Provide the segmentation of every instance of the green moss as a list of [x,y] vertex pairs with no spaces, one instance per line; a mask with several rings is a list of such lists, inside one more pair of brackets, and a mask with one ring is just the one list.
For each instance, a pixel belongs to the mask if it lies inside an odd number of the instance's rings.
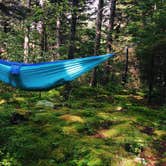
[[[2,94],[0,101],[4,101],[0,105],[0,123],[1,127],[0,132],[0,147],[3,151],[4,155],[0,157],[0,162],[6,161],[6,159],[11,162],[15,160],[20,166],[76,166],[98,166],[121,165],[134,165],[134,158],[139,155],[142,150],[148,146],[155,149],[159,152],[161,152],[163,139],[166,133],[165,115],[166,111],[165,107],[155,109],[149,108],[136,102],[135,100],[131,100],[131,94],[127,91],[114,95],[105,89],[99,88],[80,87],[79,89],[75,87],[69,101],[62,102],[61,95],[62,91],[53,90],[48,92],[42,92],[41,96],[37,93],[28,93],[20,91],[16,91],[14,95],[12,93]],[[13,125],[9,120],[14,111],[24,116],[29,116],[26,122]],[[40,100],[48,100],[55,104],[58,107],[49,109],[45,108],[36,108],[36,103]],[[154,133],[150,135],[141,130],[146,127],[154,127]],[[142,97],[143,94],[136,93]],[[8,153],[10,157],[5,157]],[[153,145],[155,141],[157,144]],[[163,162],[164,158],[160,161]]]

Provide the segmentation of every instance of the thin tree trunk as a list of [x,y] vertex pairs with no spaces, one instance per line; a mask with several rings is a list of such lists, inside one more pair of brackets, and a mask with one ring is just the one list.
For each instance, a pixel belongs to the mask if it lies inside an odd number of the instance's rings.
[[[46,26],[44,18],[42,19],[40,25],[41,23],[41,54],[43,61],[45,59],[44,56],[47,51],[48,51],[48,47],[47,38]],[[44,10],[44,6],[45,0],[39,0],[40,7]]]
[[[29,52],[29,46],[30,38],[29,40],[30,27],[28,24],[25,28],[24,44],[24,62],[28,62]],[[31,0],[26,0],[26,7],[29,8],[30,8]]]
[[115,15],[116,7],[116,0],[110,0],[110,5],[109,9],[110,7],[109,22],[108,26],[107,41],[107,53],[111,53],[112,49],[112,34],[114,26]]
[[78,5],[78,0],[72,0],[72,16],[71,21],[70,36],[70,40],[68,53],[68,57],[69,59],[73,59],[74,58],[75,46],[76,31],[77,19],[77,13],[76,8]]
[[41,26],[42,24],[42,28],[40,29],[42,29],[41,38],[41,54],[43,57],[48,50],[47,43],[47,37],[46,26],[44,22],[44,21],[43,19]]
[[56,61],[54,60],[59,59],[60,55],[59,50],[61,43],[61,23],[60,16],[57,16],[56,21],[56,32],[55,36],[56,40],[56,44],[54,48],[56,48],[56,52],[57,53],[53,54],[52,59],[52,61]]
[[125,85],[127,83],[128,79],[128,69],[129,61],[129,57],[128,52],[129,54],[128,47],[129,46],[126,46],[125,50],[126,54],[125,52],[126,56],[125,66],[125,70],[123,78],[123,85]]
[[161,104],[166,103],[166,72],[165,74],[164,82],[163,91],[163,103]]
[[[70,40],[68,54],[68,59],[72,59],[74,58],[75,48],[75,42],[76,34],[77,18],[77,14],[78,0],[72,0],[72,6],[71,21],[70,36]],[[66,84],[65,88],[64,97],[65,100],[69,99],[72,91],[72,87],[71,83],[67,83],[69,84]]]
[[[155,55],[152,55],[151,60],[150,68],[149,83],[149,88],[148,99],[148,103],[151,104],[152,102],[153,95],[154,85],[154,77],[155,79],[154,72],[154,63]],[[154,3],[154,13],[157,9],[157,5],[158,4]]]
[[[60,31],[61,27],[60,16],[58,16],[56,22],[56,48],[57,50],[56,57],[55,56],[56,59],[59,58],[60,56],[59,50],[61,42],[60,36],[61,37]],[[54,60],[55,60],[55,59],[54,59]]]
[[[110,10],[109,19],[108,29],[107,36],[107,52],[108,54],[111,53],[112,49],[112,34],[114,27],[115,14],[116,10],[116,0],[110,0],[109,9]],[[109,59],[106,63],[105,70],[106,74],[105,81],[103,82],[108,83],[110,80],[110,76],[111,68],[110,63],[111,63]]]
[[[102,16],[104,15],[102,15],[104,3],[104,0],[99,0],[98,5],[98,9],[96,21],[96,33],[95,42],[94,55],[99,55],[100,46],[101,34],[102,20]],[[96,67],[93,71],[93,73],[91,81],[91,86],[96,86],[97,84],[97,69]]]
[[154,55],[152,55],[151,60],[150,69],[149,82],[149,87],[148,100],[149,105],[152,101],[152,97],[154,85],[153,86],[154,82],[154,68],[153,70],[154,66]]

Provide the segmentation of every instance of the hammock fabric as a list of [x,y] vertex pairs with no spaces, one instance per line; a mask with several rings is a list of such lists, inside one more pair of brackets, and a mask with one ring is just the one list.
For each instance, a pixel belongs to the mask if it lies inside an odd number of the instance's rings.
[[50,62],[34,64],[28,64],[22,63],[12,62],[1,60],[0,61],[0,80],[6,83],[11,85],[11,86],[25,90],[47,90],[66,83],[71,81],[77,78],[86,72],[92,69],[101,63],[113,56],[113,54],[105,54],[107,55],[93,56],[89,56],[91,57],[73,59],[65,60],[59,60],[54,62]]

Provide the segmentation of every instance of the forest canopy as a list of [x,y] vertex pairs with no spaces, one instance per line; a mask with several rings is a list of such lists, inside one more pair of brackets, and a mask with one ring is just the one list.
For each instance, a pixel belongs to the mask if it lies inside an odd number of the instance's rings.
[[[166,26],[165,19],[166,15],[165,4],[164,0],[153,0],[145,1],[141,0],[137,1],[127,0],[122,0],[118,1],[114,0],[107,1],[83,0],[79,1],[75,0],[71,1],[38,0],[16,1],[5,0],[0,2],[0,10],[1,14],[0,18],[1,26],[0,38],[1,58],[10,60],[19,61],[30,62],[53,61],[57,59],[83,57],[93,55],[97,55],[114,52],[124,57],[124,48],[127,46],[136,51],[132,57],[129,63],[138,63],[141,74],[142,86],[146,85],[149,90],[149,101],[152,95],[161,95],[162,103],[165,102],[166,87],[165,58],[165,32]],[[104,77],[103,79],[107,83],[110,76],[110,66],[105,67]],[[95,70],[91,83],[96,84],[97,74]],[[118,63],[124,64],[121,59],[126,59],[124,58],[120,58]],[[123,68],[121,68],[122,79],[123,81]]]

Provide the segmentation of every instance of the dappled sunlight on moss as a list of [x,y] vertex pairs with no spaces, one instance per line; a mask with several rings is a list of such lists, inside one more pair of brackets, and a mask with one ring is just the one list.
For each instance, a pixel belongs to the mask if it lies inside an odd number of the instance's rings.
[[104,144],[104,140],[96,138],[92,136],[89,136],[85,135],[80,138],[80,142],[81,142],[85,145],[89,147],[95,146],[94,147],[98,146],[102,146]]
[[105,119],[109,119],[110,118],[110,114],[108,113],[103,112],[99,112],[97,115],[102,118]]
[[98,133],[104,136],[104,138],[110,138],[115,137],[121,135],[123,134],[121,133],[126,131],[124,130],[129,130],[130,126],[131,125],[126,124],[128,125],[124,124],[120,124],[118,125],[113,126],[109,129],[106,129],[98,131]]
[[[134,166],[141,165],[141,160],[140,155],[142,151],[148,147],[150,147],[150,152],[161,152],[163,146],[165,142],[163,140],[165,133],[165,108],[158,109],[151,109],[136,102],[143,99],[143,94],[129,95],[128,90],[114,96],[105,90],[86,87],[82,87],[79,89],[74,89],[70,99],[62,102],[60,92],[56,90],[52,90],[48,92],[42,92],[41,96],[37,93],[24,93],[20,91],[16,91],[14,97],[10,93],[2,94],[0,101],[0,124],[2,127],[0,131],[0,150],[5,147],[5,151],[10,152],[11,155],[16,154],[15,158],[23,165],[32,166],[68,166],[73,165],[77,166],[81,165],[92,166],[101,166],[106,165],[117,166]],[[14,112],[24,116],[28,115],[28,119],[26,122],[15,125],[10,123],[10,119]],[[51,101],[56,107],[52,108],[38,108],[34,105],[41,100]],[[141,130],[147,127],[151,127],[154,128],[154,133],[150,135]],[[153,146],[152,146],[154,142],[157,143]],[[133,96],[136,100],[132,100]]]
[[117,136],[119,133],[120,132],[114,129],[106,130],[107,129],[98,131],[98,135],[99,134],[104,138],[110,138],[114,136]]
[[2,99],[0,101],[0,105],[1,105],[7,102],[6,100]]
[[122,111],[124,109],[122,108],[124,107],[119,106],[115,107],[115,110],[118,111]]
[[156,133],[157,137],[161,137],[165,135],[166,135],[166,130],[155,130],[154,133],[155,135]]
[[120,99],[127,99],[128,97],[128,95],[114,95],[115,98]]
[[60,92],[57,90],[53,89],[49,91],[46,93],[46,96],[53,97],[59,97],[60,96]]
[[25,116],[30,114],[31,112],[31,111],[23,109],[16,109],[15,112],[19,113],[21,115],[25,115]]
[[140,160],[139,162],[135,160],[133,160],[135,159],[130,157],[129,159],[129,157],[127,158],[122,157],[118,157],[114,159],[111,165],[112,166],[137,166],[142,165]]
[[22,97],[15,97],[14,96],[13,101],[20,102],[25,102],[26,100],[26,98]]
[[43,131],[45,133],[52,133],[50,132],[54,131],[54,126],[53,128],[52,124],[46,123],[48,124],[43,125],[41,129],[41,133]]
[[140,141],[142,139],[146,139],[144,140],[148,139],[148,137],[139,132],[136,128],[134,128],[129,124],[131,123],[124,123],[120,124],[114,125],[109,129],[104,129],[97,131],[97,135],[93,135],[96,136],[98,136],[98,138],[110,138],[114,140],[115,142],[124,144],[127,141],[132,141],[134,138],[135,142],[136,140]]
[[83,123],[86,121],[84,119],[79,116],[67,114],[60,116],[60,120],[61,119],[71,122],[76,122]]
[[131,95],[128,97],[130,97],[137,100],[143,100],[144,98],[144,97],[137,95]]
[[68,135],[69,134],[78,134],[78,133],[75,127],[73,126],[66,126],[62,127],[62,129],[63,133]]

